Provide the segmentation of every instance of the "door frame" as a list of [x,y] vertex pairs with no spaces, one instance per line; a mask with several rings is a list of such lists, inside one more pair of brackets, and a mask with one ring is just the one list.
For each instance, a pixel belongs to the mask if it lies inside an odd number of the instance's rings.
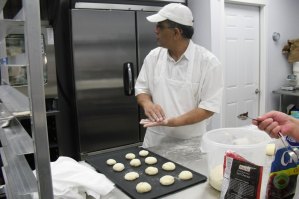
[[[260,8],[260,44],[260,58],[259,65],[260,63],[259,75],[260,73],[259,82],[260,93],[259,100],[259,115],[260,115],[266,112],[266,97],[267,81],[266,77],[267,71],[267,42],[266,38],[267,28],[267,11],[266,0],[261,1],[251,0],[222,0],[220,8],[221,22],[221,30],[218,34],[220,33],[220,54],[219,58],[221,62],[221,63],[225,63],[225,47],[224,49],[225,43],[225,33],[224,29],[225,25],[225,3],[230,3],[246,5],[256,6]],[[220,126],[223,127],[224,125],[224,115],[222,112],[220,115]],[[215,47],[212,41],[212,50],[213,49],[217,49],[217,48],[216,44]],[[224,92],[224,96],[225,98],[225,94]],[[224,106],[224,101],[223,104]]]

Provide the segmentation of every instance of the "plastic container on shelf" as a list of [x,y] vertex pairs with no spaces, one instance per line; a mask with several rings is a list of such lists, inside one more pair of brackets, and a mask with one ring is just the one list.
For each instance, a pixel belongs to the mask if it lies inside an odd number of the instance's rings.
[[223,128],[217,129],[207,132],[203,135],[202,146],[203,151],[207,152],[208,162],[209,181],[212,186],[216,189],[220,191],[221,189],[223,170],[224,156],[226,151],[229,150],[233,151],[242,156],[252,163],[262,166],[264,166],[266,162],[266,149],[267,145],[271,140],[268,134],[264,132],[257,129],[248,128],[242,127],[244,128]]

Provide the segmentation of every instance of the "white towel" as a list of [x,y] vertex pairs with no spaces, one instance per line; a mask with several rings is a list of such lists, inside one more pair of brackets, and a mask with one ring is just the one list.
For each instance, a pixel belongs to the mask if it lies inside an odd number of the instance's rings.
[[51,168],[53,187],[53,193],[55,199],[86,199],[86,194],[91,196],[96,199],[99,199],[113,190],[114,184],[108,179],[104,175],[97,172],[89,166],[79,163],[73,159],[68,157],[61,156],[54,162],[50,164]]

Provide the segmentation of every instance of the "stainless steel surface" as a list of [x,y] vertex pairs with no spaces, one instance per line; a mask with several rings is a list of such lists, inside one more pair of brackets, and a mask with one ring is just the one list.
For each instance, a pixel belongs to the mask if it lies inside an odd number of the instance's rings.
[[18,27],[23,27],[24,23],[24,21],[20,20],[4,19],[0,19],[0,28],[1,26],[0,33],[0,41],[2,41],[7,35],[8,34],[12,33],[13,32],[15,31],[13,30],[20,28]]
[[2,120],[0,121],[1,125],[1,128],[5,128],[9,126],[10,122],[10,119],[6,119],[8,120]]
[[290,96],[299,97],[299,91],[298,89],[291,91],[279,89],[280,90],[277,90],[271,91],[275,94],[279,94],[279,111],[287,112],[286,111],[284,107],[283,108],[285,95],[286,96]]
[[274,90],[273,93],[283,95],[294,96],[299,97],[299,90],[290,91],[286,90],[278,89],[280,90]]
[[45,198],[49,199],[53,198],[53,191],[51,175],[49,151],[49,147],[46,116],[45,97],[44,99],[45,94],[43,85],[44,81],[43,76],[42,51],[40,43],[41,28],[40,15],[40,8],[38,0],[26,1],[28,0],[23,0],[22,3],[24,9],[25,17],[25,40],[26,52],[28,56],[29,70],[29,80],[28,84],[29,88],[30,105],[32,113],[31,123],[32,134],[34,145],[34,151],[35,165],[37,176],[38,194],[39,198]]
[[9,128],[0,128],[0,135],[2,146],[9,148],[10,153],[17,155],[30,154],[34,152],[33,147],[33,143],[31,138],[28,133],[24,130],[22,126],[18,121],[16,118],[10,120],[10,124]]
[[160,7],[151,6],[141,5],[135,5],[119,4],[115,4],[97,3],[85,3],[79,2],[75,4],[75,8],[82,9],[95,9],[118,10],[135,10],[152,11],[160,11],[158,10],[162,8]]
[[[72,9],[73,54],[76,96],[77,115],[78,121],[80,151],[81,155],[83,154],[116,147],[133,144],[142,141],[139,131],[139,113],[138,106],[133,91],[132,84],[130,94],[126,95],[124,86],[123,75],[123,64],[130,63],[131,74],[136,75],[130,79],[135,79],[138,72],[138,58],[143,60],[145,52],[147,54],[153,45],[143,46],[143,49],[136,49],[142,45],[149,43],[155,44],[155,39],[148,38],[142,33],[136,33],[136,22],[139,23],[144,20],[146,15],[152,14],[146,11],[142,15],[133,11],[111,10],[80,9]],[[154,37],[152,26],[147,27],[148,22],[137,29],[145,28]],[[135,43],[145,39],[149,39],[141,44]],[[137,53],[142,51],[142,55]]]
[[[23,115],[21,114],[28,115],[29,113],[29,101],[28,97],[27,97],[14,88],[8,85],[1,85],[0,88],[0,98],[3,103],[5,106],[9,111],[11,113],[14,115]],[[0,105],[0,110],[1,112],[1,103]],[[0,112],[0,117],[1,117],[1,113]]]
[[7,1],[8,0],[0,0],[0,10],[3,10],[4,7]]
[[[12,158],[9,162],[9,166],[4,165],[4,169],[6,176],[9,176],[9,178],[5,179],[5,182],[9,184],[13,184],[15,186],[10,186],[13,197],[10,198],[20,198],[24,197],[29,194],[29,195],[38,191],[38,189],[36,183],[36,179],[24,156],[15,156],[13,157],[5,157],[8,158]],[[3,154],[5,153],[1,153],[1,155]]]

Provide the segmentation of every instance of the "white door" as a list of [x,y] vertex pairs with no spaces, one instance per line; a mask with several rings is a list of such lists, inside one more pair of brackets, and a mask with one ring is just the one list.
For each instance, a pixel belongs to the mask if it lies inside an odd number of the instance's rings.
[[260,56],[259,47],[259,7],[244,5],[240,5],[225,3],[225,52],[224,75],[225,81],[224,100],[223,113],[222,115],[225,127],[236,127],[251,124],[251,120],[242,121],[237,118],[237,115],[245,112],[249,112],[249,116],[254,117],[258,116],[259,104],[259,54]]

